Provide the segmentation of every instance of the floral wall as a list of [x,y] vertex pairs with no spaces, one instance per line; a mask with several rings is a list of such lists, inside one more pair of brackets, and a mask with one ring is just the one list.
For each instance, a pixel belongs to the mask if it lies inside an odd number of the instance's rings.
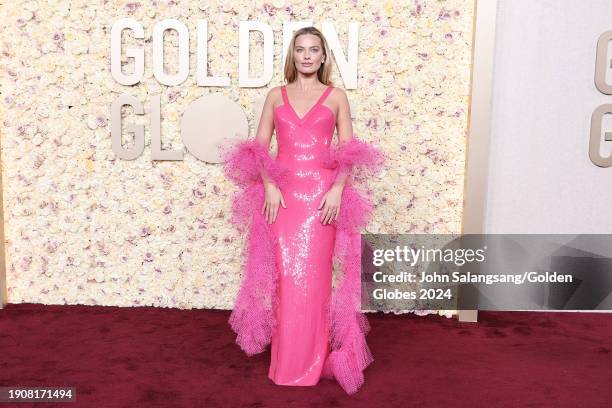
[[[391,160],[385,173],[370,182],[376,201],[375,215],[366,232],[375,233],[460,233],[471,52],[473,1],[460,0],[368,1],[177,1],[7,1],[0,9],[3,28],[0,37],[2,169],[6,239],[8,302],[231,309],[240,282],[243,238],[228,223],[232,186],[224,179],[220,165],[203,162],[186,153],[183,161],[151,161],[149,116],[129,119],[146,125],[144,154],[132,162],[116,158],[111,149],[110,104],[121,93],[129,93],[147,106],[151,94],[161,94],[161,129],[164,148],[181,149],[180,120],[183,109],[195,99],[210,92],[220,92],[241,105],[250,119],[251,135],[255,131],[253,102],[283,80],[279,68],[283,22],[309,20],[318,28],[323,21],[334,21],[341,43],[347,41],[347,23],[359,22],[358,88],[347,92],[354,111],[355,135],[382,148]],[[150,36],[155,23],[166,18],[176,18],[190,27],[191,72],[187,80],[178,86],[160,85],[152,75]],[[238,23],[242,20],[261,21],[274,27],[275,75],[267,88],[240,88],[237,84],[238,60]],[[124,45],[145,47],[145,79],[132,87],[119,84],[110,75],[110,30],[113,23],[123,17],[135,18],[145,27],[145,41],[124,37]],[[195,74],[196,19],[209,20],[209,71],[214,75],[230,75],[232,86],[224,88],[197,87]],[[176,32],[166,32],[167,66],[176,66]],[[258,35],[251,35],[251,63],[256,71],[262,56]],[[338,70],[334,69],[333,84],[343,86]],[[131,64],[124,65],[124,72],[131,72]]]

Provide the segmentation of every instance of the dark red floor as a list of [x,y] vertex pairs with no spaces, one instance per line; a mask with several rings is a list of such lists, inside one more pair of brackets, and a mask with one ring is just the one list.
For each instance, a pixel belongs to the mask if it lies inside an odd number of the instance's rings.
[[316,387],[287,387],[274,385],[267,377],[269,351],[249,359],[234,342],[234,335],[227,323],[229,311],[211,310],[183,310],[146,307],[132,308],[22,304],[9,304],[0,314],[0,386],[74,386],[77,390],[77,403],[0,403],[0,407],[90,407],[95,408],[136,407],[403,407],[612,407],[612,313],[479,312],[479,323],[464,323],[438,316],[368,314],[373,329],[367,338],[376,360],[366,371],[366,384],[356,395],[348,396],[332,380],[322,380]]

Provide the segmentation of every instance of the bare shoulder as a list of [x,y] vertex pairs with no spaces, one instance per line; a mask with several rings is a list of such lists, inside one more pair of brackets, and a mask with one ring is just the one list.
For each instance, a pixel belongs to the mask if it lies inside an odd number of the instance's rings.
[[346,92],[343,88],[338,87],[334,87],[334,88],[330,95],[334,99],[339,102],[342,100],[348,100]]
[[267,96],[269,98],[273,98],[277,96],[281,95],[281,90],[282,86],[276,86],[269,89]]
[[330,98],[335,105],[336,103],[338,107],[342,107],[343,106],[348,105],[348,97],[346,91],[342,88],[338,87],[334,87],[334,88],[330,95]]
[[269,89],[269,90],[266,96],[266,100],[273,105],[273,106],[278,104],[278,102],[282,100],[281,90],[282,86],[276,86]]

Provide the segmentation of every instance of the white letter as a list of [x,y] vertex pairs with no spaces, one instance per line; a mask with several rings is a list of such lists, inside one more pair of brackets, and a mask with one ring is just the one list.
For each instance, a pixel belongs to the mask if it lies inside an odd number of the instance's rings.
[[346,89],[357,89],[357,74],[358,52],[358,23],[348,23],[348,30],[347,59],[343,58],[343,49],[338,38],[337,33],[332,23],[323,23],[321,30],[328,42],[329,47],[333,55],[334,59],[344,83]]
[[212,86],[225,87],[230,86],[230,79],[227,75],[223,77],[219,76],[208,76],[208,41],[207,20],[197,19],[197,72],[196,74],[198,86]]
[[134,85],[140,81],[144,73],[144,50],[141,48],[129,48],[126,52],[127,58],[134,58],[134,72],[129,75],[125,75],[121,69],[121,59],[122,33],[124,29],[131,29],[134,33],[134,38],[139,39],[144,38],[144,31],[142,25],[137,21],[131,18],[123,18],[114,23],[111,29],[111,72],[114,79],[122,85]]
[[134,137],[134,144],[131,149],[124,149],[122,146],[122,140],[121,127],[122,123],[121,116],[121,110],[122,106],[127,105],[132,106],[136,115],[140,115],[144,114],[144,110],[142,104],[134,97],[128,94],[123,94],[114,100],[111,106],[111,143],[113,152],[120,158],[126,160],[133,160],[142,154],[144,147],[144,125],[131,123],[126,126],[128,133],[133,133]]
[[[600,167],[612,167],[612,155],[602,156],[601,149],[603,143],[601,139],[602,123],[604,114],[612,114],[612,104],[603,104],[594,111],[591,118],[591,128],[589,144],[589,157],[592,163]],[[612,141],[612,132],[604,132],[604,136],[603,141]]]
[[[182,23],[175,19],[165,19],[155,25],[153,33],[153,72],[156,79],[162,84],[170,86],[178,85],[187,79],[189,72],[189,35],[187,27]],[[164,72],[164,32],[170,29],[177,30],[179,43],[178,51],[179,55],[179,68],[177,74],[169,75]]]
[[184,150],[170,150],[172,149],[162,150],[161,141],[161,130],[160,119],[161,115],[160,110],[160,94],[151,95],[150,125],[151,123],[151,160],[183,160]]
[[[240,21],[239,30],[239,87],[256,87],[263,86],[270,82],[273,76],[273,61],[274,55],[273,48],[274,44],[273,35],[273,31],[269,25],[255,21]],[[260,31],[263,35],[263,73],[258,77],[249,77],[250,36],[250,31]]]

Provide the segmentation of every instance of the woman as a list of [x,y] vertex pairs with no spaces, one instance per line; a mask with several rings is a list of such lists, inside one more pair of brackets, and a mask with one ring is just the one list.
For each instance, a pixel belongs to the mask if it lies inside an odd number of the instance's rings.
[[[295,31],[289,47],[284,72],[287,85],[273,88],[267,95],[255,140],[222,147],[225,174],[241,187],[233,199],[232,223],[242,232],[248,231],[244,277],[229,322],[238,336],[236,341],[248,355],[260,353],[271,343],[271,362],[267,376],[278,385],[315,386],[321,377],[335,378],[347,393],[354,393],[364,383],[363,370],[374,360],[364,338],[369,329],[367,318],[360,312],[360,228],[366,225],[372,211],[371,200],[351,187],[351,174],[360,169],[380,170],[385,157],[374,147],[353,137],[349,104],[345,92],[332,86],[329,79],[331,71],[328,45],[320,31],[312,26]],[[334,258],[340,263],[342,274],[332,290],[332,267]],[[269,154],[268,149],[274,129],[277,135],[278,154],[275,160]],[[338,148],[333,148],[331,141],[337,127]]]

